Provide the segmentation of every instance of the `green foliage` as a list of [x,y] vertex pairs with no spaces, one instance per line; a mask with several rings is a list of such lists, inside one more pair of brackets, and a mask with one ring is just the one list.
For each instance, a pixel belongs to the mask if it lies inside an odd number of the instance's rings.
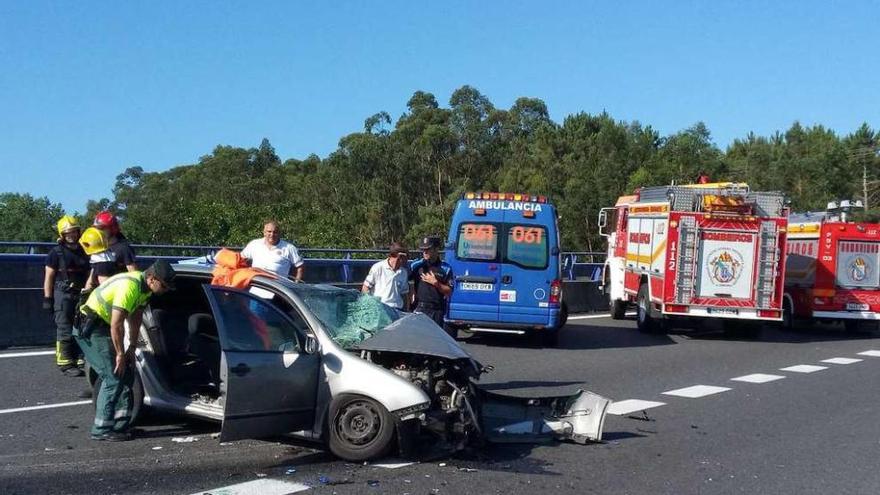
[[[301,246],[371,248],[402,240],[413,246],[422,235],[445,235],[455,201],[468,190],[493,190],[547,195],[559,208],[564,250],[601,250],[605,247],[595,225],[600,208],[613,205],[618,197],[642,186],[694,182],[702,171],[715,180],[747,181],[755,190],[782,190],[790,196],[794,211],[822,209],[829,200],[867,199],[872,207],[878,204],[878,133],[866,124],[844,138],[821,126],[805,127],[796,122],[787,131],[766,137],[750,133],[723,151],[714,144],[707,126],[701,122],[667,137],[638,122],[615,121],[608,113],[567,115],[559,125],[550,119],[546,104],[538,98],[519,97],[509,109],[497,109],[487,97],[469,85],[453,91],[447,109],[440,106],[435,95],[417,90],[407,102],[407,110],[395,121],[383,110],[365,119],[364,130],[342,137],[336,150],[322,160],[318,156],[282,161],[266,138],[255,148],[219,146],[196,163],[154,173],[132,166],[118,176],[111,199],[90,200],[84,216],[87,222],[101,209],[116,211],[129,238],[142,243],[240,245],[260,235],[263,220],[271,217],[280,221],[286,237]],[[0,221],[7,239],[49,239],[60,209],[44,198],[5,194],[0,205]]]
[[3,240],[12,241],[55,241],[58,237],[56,227],[57,221],[65,214],[60,205],[51,203],[47,197],[35,198],[28,194],[0,193],[0,230]]

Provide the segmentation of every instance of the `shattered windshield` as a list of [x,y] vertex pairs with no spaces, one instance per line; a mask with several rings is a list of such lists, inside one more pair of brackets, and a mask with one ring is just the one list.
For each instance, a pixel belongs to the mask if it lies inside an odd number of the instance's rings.
[[382,331],[390,324],[403,316],[399,311],[384,304],[373,296],[354,290],[324,285],[309,286],[300,284],[295,287],[295,291],[309,309],[323,324],[335,342],[345,349],[349,349],[364,340]]

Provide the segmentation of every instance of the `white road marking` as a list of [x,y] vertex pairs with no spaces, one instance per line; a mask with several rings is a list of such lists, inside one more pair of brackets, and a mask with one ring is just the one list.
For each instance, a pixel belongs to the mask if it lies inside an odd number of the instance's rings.
[[[567,320],[595,319],[604,318],[608,318],[612,315],[608,314],[591,314],[589,315],[585,315],[569,316]],[[633,316],[637,313],[631,312],[633,313],[626,313],[627,316]]]
[[801,373],[811,373],[827,369],[828,368],[823,366],[809,365],[797,365],[779,369],[782,371],[787,371]]
[[607,409],[605,413],[615,415],[625,415],[634,412],[665,405],[665,403],[661,402],[650,401],[635,399],[628,399],[630,400],[617,401],[613,402]]
[[37,410],[57,408],[81,405],[91,404],[91,400],[84,400],[86,401],[81,401],[62,403],[50,404],[26,407],[17,408],[0,410],[0,414],[23,412]]
[[415,462],[410,462],[404,461],[397,459],[390,458],[388,459],[383,459],[377,462],[371,463],[370,465],[377,467],[388,469],[396,469],[407,466],[415,464]]
[[310,487],[304,484],[295,482],[263,478],[233,485],[196,492],[191,495],[201,495],[209,493],[213,495],[282,495],[304,491],[309,489]]
[[757,373],[755,374],[745,375],[740,377],[732,378],[731,381],[738,381],[743,382],[760,384],[761,383],[765,383],[785,378],[785,376],[768,374]]
[[880,357],[880,350],[869,350],[862,352],[858,353],[858,355],[861,355],[875,357]]
[[11,353],[6,353],[0,354],[0,358],[5,358],[28,357],[35,356],[54,355],[56,351],[35,351],[31,352]]
[[732,388],[725,387],[701,385],[696,385],[694,386],[664,392],[661,394],[690,398],[698,398],[730,390]]
[[845,365],[847,364],[851,364],[863,361],[862,359],[846,358],[840,357],[833,358],[820,361],[824,363],[839,364]]

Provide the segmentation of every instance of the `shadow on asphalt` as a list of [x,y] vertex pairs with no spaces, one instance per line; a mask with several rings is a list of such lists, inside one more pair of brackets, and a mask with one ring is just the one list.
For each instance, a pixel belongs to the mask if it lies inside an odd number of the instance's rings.
[[[860,331],[854,332],[846,331],[842,325],[830,324],[808,324],[804,323],[792,330],[784,330],[778,326],[764,325],[755,336],[746,338],[729,336],[719,331],[690,331],[684,330],[680,332],[683,336],[693,339],[714,340],[747,341],[777,343],[790,343],[794,344],[803,343],[828,342],[854,340],[868,340],[880,337],[880,333],[873,331]],[[679,329],[674,329],[671,333]]]
[[516,389],[550,387],[548,388],[575,385],[582,385],[584,381],[533,381],[516,380],[512,381],[494,383],[479,384],[479,388],[484,390],[493,391]]
[[570,323],[560,331],[557,345],[543,346],[537,339],[524,335],[484,333],[477,332],[470,336],[465,338],[461,341],[468,344],[498,347],[533,348],[538,349],[542,348],[566,350],[587,350],[613,348],[648,347],[677,344],[668,335],[660,334],[647,334],[638,332],[633,321],[632,327],[609,326],[589,324],[574,324]]

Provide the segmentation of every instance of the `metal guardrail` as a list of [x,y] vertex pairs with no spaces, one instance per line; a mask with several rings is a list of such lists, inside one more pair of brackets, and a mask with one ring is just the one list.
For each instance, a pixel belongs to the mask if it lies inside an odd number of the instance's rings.
[[[338,276],[322,282],[356,283],[361,272],[386,255],[386,249],[309,248],[299,248],[300,252],[306,260],[310,268],[318,267],[338,269]],[[601,275],[601,270],[605,257],[605,252],[571,251],[561,253],[563,279],[570,280],[586,279],[598,280]],[[210,255],[225,246],[174,245],[132,244],[132,247],[140,253],[151,253],[144,259],[153,259],[162,258],[174,261]],[[50,242],[0,241],[0,263],[4,260],[34,261],[36,257],[42,258],[56,243]],[[20,253],[2,253],[9,250],[20,250]],[[420,256],[418,251],[412,251],[412,257]],[[169,252],[172,254],[154,254],[159,252]],[[231,249],[241,249],[236,246]],[[315,256],[323,253],[322,257]],[[325,271],[324,275],[331,275]]]
[[[55,331],[52,316],[41,309],[45,253],[56,244],[41,242],[20,242],[0,241],[0,321],[7,322],[0,330],[0,347],[50,344],[53,340]],[[385,256],[386,250],[372,249],[305,248],[300,250],[306,257],[307,268],[305,278],[307,282],[356,287],[363,281],[371,265]],[[562,254],[564,281],[563,297],[572,312],[607,310],[607,300],[598,289],[604,255],[600,253],[580,252],[567,252]],[[133,245],[138,251],[138,265],[144,268],[158,258],[176,261],[207,255],[217,250],[220,246]],[[171,254],[152,254],[163,251]]]

